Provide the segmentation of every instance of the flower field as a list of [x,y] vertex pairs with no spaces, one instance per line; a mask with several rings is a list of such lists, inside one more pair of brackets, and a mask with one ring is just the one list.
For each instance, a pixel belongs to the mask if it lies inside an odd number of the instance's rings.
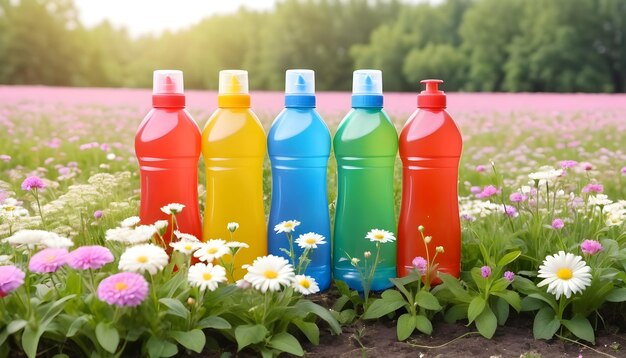
[[[291,260],[268,256],[249,262],[236,262],[236,254],[247,246],[237,241],[238,223],[229,223],[230,236],[200,243],[187,233],[175,231],[172,247],[163,245],[163,235],[182,208],[172,205],[162,208],[173,219],[148,225],[138,225],[139,171],[133,148],[135,131],[150,106],[150,90],[0,87],[0,356],[90,356],[94,357],[131,356],[169,357],[174,355],[246,351],[269,357],[285,352],[298,355],[315,350],[321,336],[339,335],[369,322],[383,321],[394,327],[395,340],[411,343],[421,336],[436,336],[442,322],[462,322],[489,340],[518,315],[531,320],[531,336],[538,340],[576,341],[588,346],[584,353],[623,356],[625,347],[595,347],[597,333],[611,327],[624,339],[626,309],[626,95],[489,94],[453,93],[448,96],[448,109],[465,138],[459,180],[459,200],[463,240],[461,280],[437,272],[437,255],[446,255],[444,245],[434,257],[417,257],[411,275],[393,281],[396,288],[362,297],[337,281],[329,293],[318,296],[316,283],[303,274],[307,254],[319,245],[329,245],[332,238],[299,236],[297,222],[286,222],[276,229],[306,251],[300,259],[291,252]],[[349,93],[319,93],[318,108],[333,134],[349,105]],[[282,92],[253,92],[252,105],[267,131],[284,104]],[[399,132],[415,106],[415,94],[385,94],[385,107]],[[201,127],[216,107],[216,93],[191,91],[187,95],[188,109]],[[376,263],[370,252],[351,260],[367,280]],[[329,203],[336,199],[335,161],[329,161]],[[401,195],[401,161],[396,161],[397,214]],[[266,213],[270,202],[270,170],[266,159],[265,195]],[[199,171],[200,206],[204,203],[204,170]],[[383,245],[395,237],[386,236],[376,244]],[[236,272],[245,273],[244,280],[235,281]],[[429,245],[428,235],[416,239]]]

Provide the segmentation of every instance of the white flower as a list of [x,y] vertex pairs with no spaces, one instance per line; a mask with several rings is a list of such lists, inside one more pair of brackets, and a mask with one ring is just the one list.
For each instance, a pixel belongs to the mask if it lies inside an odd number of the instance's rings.
[[558,252],[560,253],[547,256],[540,267],[538,277],[545,278],[536,286],[541,287],[548,284],[547,292],[555,295],[558,300],[563,293],[567,299],[573,294],[581,292],[591,284],[591,269],[581,257],[570,253],[566,254],[563,250]]
[[353,266],[357,266],[360,261],[361,260],[355,257],[351,259],[351,263]]
[[19,202],[15,199],[11,198],[7,198],[0,206],[0,218],[9,219],[7,220],[17,219],[23,217],[30,216],[27,210],[20,206]]
[[314,294],[320,291],[319,287],[314,278],[304,275],[296,275],[294,279],[293,286],[297,292],[299,292],[305,295]]
[[133,233],[133,229],[128,228],[124,227],[122,227],[118,228],[108,229],[105,234],[105,240],[108,241],[114,241],[118,242],[127,243],[128,239],[129,236]]
[[226,244],[225,240],[219,239],[212,239],[208,241],[199,245],[197,249],[194,253],[194,257],[198,258],[200,261],[211,262],[229,253],[230,251]]
[[227,224],[227,229],[232,233],[233,233],[239,228],[239,224],[236,222],[231,222]]
[[182,253],[186,255],[190,255],[196,250],[200,247],[201,243],[197,240],[198,239],[192,240],[183,239],[177,242],[172,242],[168,245],[171,247],[175,250]]
[[36,245],[40,244],[45,239],[53,237],[58,235],[54,233],[48,231],[40,230],[20,230],[9,237],[4,239],[3,242],[7,243],[14,246],[23,245],[28,245],[28,247],[32,248]]
[[442,246],[437,246],[436,248],[436,252],[439,253],[444,253],[444,247]]
[[11,261],[12,257],[11,255],[0,255],[0,265],[9,265],[13,263]]
[[166,220],[158,220],[153,224],[156,229],[160,232],[166,229],[168,225],[168,221]]
[[123,271],[142,273],[147,272],[151,275],[153,275],[162,270],[168,263],[169,257],[165,250],[160,247],[153,244],[144,244],[130,247],[121,255],[118,268]]
[[40,243],[42,245],[48,248],[68,248],[73,246],[74,244],[72,240],[68,238],[60,236],[56,234],[54,234],[47,237],[43,238]]
[[325,237],[316,233],[310,232],[311,233],[301,234],[295,241],[298,245],[300,247],[304,249],[308,248],[309,249],[313,249],[317,248],[317,245],[326,244]]
[[364,256],[365,259],[369,259],[371,256],[371,252],[369,251],[365,251],[363,256]]
[[108,153],[106,157],[108,160],[112,160],[116,159],[116,155],[113,153]]
[[268,256],[260,257],[254,260],[253,264],[247,268],[248,272],[244,277],[244,280],[248,281],[256,289],[264,293],[268,290],[273,291],[277,291],[281,289],[281,286],[289,286],[293,281],[294,277],[294,270],[287,260],[281,257],[269,255]]
[[185,207],[185,205],[176,203],[170,203],[165,206],[161,207],[161,211],[169,215],[175,215],[181,212]]
[[135,226],[140,222],[140,218],[137,216],[132,216],[130,217],[125,219],[121,222],[120,226],[126,228],[131,228]]
[[296,220],[287,220],[289,221],[284,221],[276,225],[275,225],[274,229],[276,233],[280,233],[284,232],[286,233],[290,233],[295,230],[296,226],[300,225],[300,222]]
[[151,240],[156,233],[156,228],[152,225],[140,225],[135,227],[127,238],[126,241],[127,244],[133,245],[146,242]]
[[180,232],[179,230],[175,230],[174,233],[176,237],[180,240],[185,240],[190,241],[199,242],[199,241],[194,235]]
[[372,230],[368,232],[365,238],[370,239],[371,242],[377,242],[384,243],[396,241],[393,233],[385,230],[373,229]]
[[231,241],[226,243],[226,246],[230,248],[249,248],[249,245],[246,243],[235,241]]
[[554,179],[563,175],[563,169],[555,169],[551,167],[547,166],[543,166],[545,167],[541,167],[539,172],[534,172],[529,174],[528,177],[533,180],[540,181],[550,181]]
[[217,289],[219,283],[227,281],[225,268],[224,267],[210,263],[206,264],[202,263],[197,263],[189,268],[188,275],[188,280],[191,286],[198,287],[202,290],[209,289],[211,292]]
[[588,205],[591,206],[604,206],[612,204],[613,202],[612,200],[608,199],[608,196],[604,194],[598,194],[594,196],[589,196],[588,201]]

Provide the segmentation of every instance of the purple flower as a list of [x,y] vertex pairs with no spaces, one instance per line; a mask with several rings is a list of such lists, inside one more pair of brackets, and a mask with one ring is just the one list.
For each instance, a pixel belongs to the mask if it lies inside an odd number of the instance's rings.
[[67,264],[74,269],[81,270],[94,269],[98,269],[107,264],[114,261],[114,258],[111,252],[107,248],[100,246],[83,246],[76,249],[69,254],[67,258]]
[[603,250],[603,248],[600,242],[593,240],[586,240],[580,245],[581,249],[581,250],[584,254],[593,255]]
[[553,229],[559,230],[563,228],[564,226],[564,222],[562,219],[558,218],[557,218],[553,220],[551,225]]
[[580,165],[584,170],[589,171],[593,169],[593,165],[591,163],[587,162],[583,162],[581,163],[580,164]]
[[10,265],[6,266],[0,266],[0,298],[4,297],[19,287],[24,283],[25,273],[17,267]]
[[506,271],[503,275],[503,276],[507,281],[512,282],[515,278],[515,273],[514,273],[511,271]]
[[622,175],[626,175],[626,166],[622,168],[621,169],[621,173]]
[[560,165],[562,169],[566,169],[571,168],[577,165],[578,163],[577,161],[571,160],[565,160],[560,162]]
[[602,193],[604,190],[603,185],[590,183],[591,184],[587,184],[582,190],[582,192],[587,193]]
[[140,305],[146,298],[148,291],[148,283],[142,275],[130,272],[122,272],[111,276],[101,281],[97,290],[97,295],[99,299],[111,305],[115,305],[121,307],[134,307]]
[[508,205],[505,205],[504,208],[504,213],[509,217],[513,218],[518,216],[519,215],[516,208],[512,206]]
[[22,183],[21,186],[22,190],[29,191],[35,189],[44,189],[46,186],[42,179],[36,176],[29,176],[31,177],[27,177]]
[[475,169],[476,172],[484,172],[486,171],[486,167],[483,165],[477,165]]
[[491,268],[488,266],[485,266],[481,267],[481,274],[483,278],[489,278],[491,275]]
[[476,220],[473,216],[464,213],[460,216],[465,220],[469,222],[472,222]]
[[515,192],[511,194],[510,193],[509,200],[512,202],[516,203],[521,202],[527,199],[522,193],[518,192]]
[[36,273],[51,273],[55,272],[64,265],[66,264],[66,260],[68,252],[66,248],[47,248],[38,252],[32,256],[29,262],[29,270]]
[[420,274],[422,276],[426,274],[427,270],[428,263],[427,262],[423,257],[419,256],[418,256],[413,259],[412,263],[414,267]]
[[494,195],[498,192],[498,190],[495,186],[491,185],[487,185],[489,186],[484,187],[482,191],[480,193],[476,194],[476,197],[479,198],[484,199],[482,198],[487,198]]
[[101,210],[96,210],[93,215],[95,219],[99,219],[102,218],[103,214],[103,211]]
[[473,186],[470,188],[470,192],[473,194],[477,194],[481,192],[483,190],[478,186]]

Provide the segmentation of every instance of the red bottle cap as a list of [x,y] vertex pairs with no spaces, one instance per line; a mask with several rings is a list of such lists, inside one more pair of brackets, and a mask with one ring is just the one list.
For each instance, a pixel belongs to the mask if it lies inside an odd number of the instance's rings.
[[417,108],[442,109],[446,109],[446,96],[444,92],[438,89],[438,85],[443,83],[443,80],[433,79],[428,79],[426,80],[422,80],[420,83],[426,84],[426,90],[420,92],[417,97]]

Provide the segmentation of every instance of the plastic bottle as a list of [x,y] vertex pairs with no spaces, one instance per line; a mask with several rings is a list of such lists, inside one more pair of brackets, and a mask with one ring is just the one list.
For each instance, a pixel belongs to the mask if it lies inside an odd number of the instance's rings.
[[458,206],[458,168],[462,147],[462,137],[454,121],[446,111],[446,97],[443,91],[438,91],[438,85],[444,82],[440,80],[423,80],[427,90],[421,92],[417,98],[418,109],[413,113],[405,125],[400,136],[400,154],[403,164],[403,184],[402,201],[398,232],[398,272],[401,277],[408,274],[407,267],[417,255],[426,258],[426,250],[418,228],[421,224],[424,228],[424,235],[433,237],[428,246],[430,259],[434,256],[436,247],[441,245],[445,252],[437,256],[438,270],[458,277],[460,272],[461,236]]
[[[162,212],[160,208],[170,203],[185,204],[184,210],[176,216],[180,232],[194,235],[201,241],[202,235],[198,201],[197,179],[201,142],[200,129],[191,116],[185,109],[185,98],[182,72],[174,70],[154,70],[152,103],[153,108],[142,121],[135,136],[135,151],[140,165],[141,195],[140,214],[141,224],[152,224],[158,220],[169,220],[170,216]],[[171,236],[171,224],[163,237],[168,243]]]
[[[266,140],[264,131],[259,120],[250,108],[250,96],[248,92],[248,72],[240,70],[224,70],[219,73],[218,108],[209,119],[202,132],[202,152],[206,169],[206,202],[204,214],[204,240],[215,238],[229,240],[230,236],[227,226],[229,222],[238,222],[239,228],[235,233],[235,240],[246,243],[251,247],[242,250],[237,254],[236,269],[245,264],[251,264],[256,257],[267,255],[267,241],[263,197],[263,162],[266,151]],[[241,278],[244,272],[239,268],[235,276]]]
[[[394,165],[397,153],[398,139],[395,128],[388,116],[383,110],[382,81],[382,72],[377,70],[356,70],[353,76],[353,84],[352,109],[341,122],[334,137],[334,147],[338,171],[338,196],[336,206],[333,255],[334,277],[345,281],[352,289],[363,290],[358,272],[349,260],[341,260],[347,255],[363,260],[365,251],[371,251],[372,257],[368,260],[373,261],[376,251],[376,244],[365,238],[366,234],[372,229],[381,229],[396,233],[396,226],[394,204]],[[381,244],[381,261],[375,273],[371,290],[381,290],[392,286],[389,278],[396,277],[396,246],[395,242]]]
[[[288,242],[284,233],[276,234],[273,227],[280,222],[293,219],[302,223],[293,234],[294,241],[300,234],[313,232],[324,236],[327,242],[310,251],[308,257],[311,261],[305,273],[313,277],[322,291],[328,289],[331,277],[330,262],[330,223],[327,194],[327,168],[331,145],[329,129],[315,109],[314,70],[288,70],[286,74],[285,99],[285,109],[277,116],[268,134],[268,148],[272,170],[272,198],[268,229],[268,250],[271,254],[288,258],[281,248],[289,250]],[[294,244],[297,260],[304,250]]]

